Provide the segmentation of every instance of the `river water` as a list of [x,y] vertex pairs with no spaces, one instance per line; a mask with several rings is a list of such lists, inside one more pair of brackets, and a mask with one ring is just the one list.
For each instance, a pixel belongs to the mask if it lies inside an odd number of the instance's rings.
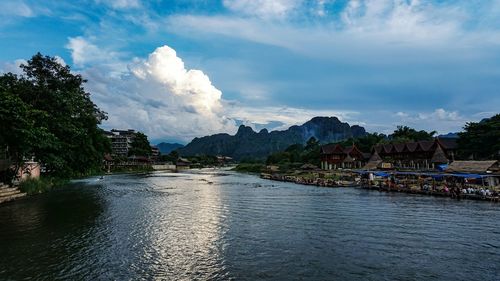
[[0,206],[0,280],[261,280],[500,280],[500,204],[429,197],[405,194],[384,193],[353,188],[324,188],[263,180],[255,176],[220,170],[203,170],[181,173],[156,173],[145,175],[113,175],[101,180],[92,178],[76,182],[64,188],[28,199]]

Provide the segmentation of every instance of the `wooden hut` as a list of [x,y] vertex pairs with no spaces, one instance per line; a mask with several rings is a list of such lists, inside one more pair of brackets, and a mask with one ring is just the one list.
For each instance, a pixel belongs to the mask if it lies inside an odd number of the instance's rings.
[[366,162],[364,153],[358,149],[355,145],[350,146],[345,148],[338,144],[329,144],[321,147],[320,151],[321,155],[321,168],[327,170],[335,169],[340,168],[361,168],[364,164]]
[[447,167],[446,172],[451,173],[468,173],[487,174],[500,175],[500,171],[499,164],[497,160],[488,160],[486,161],[454,161]]

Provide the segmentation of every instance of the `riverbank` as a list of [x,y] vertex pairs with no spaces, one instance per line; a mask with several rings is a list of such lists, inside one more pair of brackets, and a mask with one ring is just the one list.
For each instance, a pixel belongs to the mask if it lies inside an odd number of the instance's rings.
[[19,183],[18,187],[20,191],[28,195],[32,195],[47,192],[55,188],[63,186],[69,183],[70,179],[64,179],[52,177],[41,177],[39,178],[33,178],[27,179]]
[[420,178],[414,179],[404,178],[404,179],[393,177],[392,179],[380,177],[371,181],[363,177],[358,173],[351,171],[337,171],[333,172],[311,171],[296,171],[293,173],[261,173],[259,177],[269,180],[287,182],[291,182],[296,184],[317,186],[322,187],[355,187],[372,190],[413,194],[428,196],[446,197],[460,200],[463,199],[483,201],[500,202],[500,191],[498,187],[490,187],[467,183],[462,183],[451,177],[447,180],[443,179],[439,181],[433,178]]
[[304,172],[300,175],[281,174],[273,173],[261,173],[260,176],[261,178],[270,180],[288,182],[305,185],[311,185],[323,187],[352,187],[361,185],[358,179],[350,175],[343,176],[334,174],[326,175],[319,176],[319,174]]
[[[4,203],[14,201],[23,198],[28,198],[34,195],[45,193],[68,184],[73,180],[78,180],[93,177],[102,177],[108,175],[131,174],[136,174],[147,173],[155,171],[151,166],[142,166],[138,167],[131,167],[116,169],[109,172],[103,171],[93,171],[84,175],[76,176],[68,178],[63,178],[47,176],[42,175],[40,178],[29,178],[20,182],[12,187],[6,187],[6,192],[9,191],[14,195],[4,200],[0,200],[0,203]],[[17,190],[16,194],[13,193]]]
[[365,182],[360,188],[371,190],[376,190],[382,192],[393,192],[422,195],[427,196],[446,197],[459,200],[463,199],[472,200],[483,201],[500,202],[500,192],[494,189],[475,187],[470,186],[462,188],[454,187],[449,188],[446,186],[435,186],[433,187],[425,185],[421,186],[408,186],[394,185],[380,182],[377,184],[370,184]]

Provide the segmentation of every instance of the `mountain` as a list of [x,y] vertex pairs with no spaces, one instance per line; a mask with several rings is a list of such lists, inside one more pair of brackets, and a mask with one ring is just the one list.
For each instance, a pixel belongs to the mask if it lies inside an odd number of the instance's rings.
[[339,142],[347,139],[351,137],[359,137],[365,135],[367,131],[362,127],[357,125],[351,126],[347,123],[341,122],[337,117],[316,117],[299,126],[295,125],[286,130],[268,132],[267,129],[262,129],[257,133],[250,127],[241,125],[234,136],[223,133],[194,139],[183,148],[177,149],[182,156],[190,156],[198,154],[219,155],[230,156],[238,160],[245,158],[264,158],[271,153],[284,150],[290,145],[298,143],[305,144],[310,137],[314,137],[322,143]]
[[439,135],[438,137],[441,138],[451,138],[455,139],[460,137],[459,136],[458,133],[454,132],[449,132],[451,133]]
[[164,155],[168,154],[172,151],[182,147],[184,147],[184,145],[176,143],[167,143],[163,142],[156,145],[160,151],[161,154]]

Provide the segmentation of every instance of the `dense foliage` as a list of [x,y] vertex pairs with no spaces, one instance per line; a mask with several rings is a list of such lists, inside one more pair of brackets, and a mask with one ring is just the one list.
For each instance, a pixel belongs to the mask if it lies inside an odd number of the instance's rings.
[[176,163],[176,162],[179,157],[179,154],[175,149],[168,154],[165,155],[163,154],[160,155],[160,161],[165,162],[167,162]]
[[418,131],[412,128],[405,126],[397,126],[397,128],[390,136],[389,134],[389,139],[391,143],[403,143],[413,141],[417,141],[432,140],[437,132],[435,131],[428,132],[424,130],[422,130]]
[[0,149],[7,151],[7,156],[18,169],[26,159],[33,158],[41,163],[47,173],[57,176],[67,177],[85,174],[92,170],[99,169],[102,163],[103,154],[110,151],[110,143],[98,126],[107,116],[91,101],[89,93],[85,92],[82,84],[86,82],[80,75],[71,73],[69,66],[62,66],[54,57],[42,56],[39,52],[26,63],[21,66],[23,72],[20,76],[9,73],[0,76]]
[[186,158],[192,163],[198,165],[201,167],[207,167],[214,166],[219,164],[218,160],[216,156],[210,155],[209,155],[202,154],[198,155]]
[[131,156],[142,156],[146,157],[150,156],[152,152],[150,143],[146,135],[141,132],[137,132],[131,144],[131,148],[129,150],[128,155]]
[[269,165],[277,164],[281,165],[285,165],[296,164],[294,166],[300,166],[300,164],[309,163],[318,166],[320,165],[320,145],[318,141],[312,136],[307,142],[305,146],[298,144],[293,144],[283,151],[274,153],[269,155],[266,162]]
[[374,146],[381,143],[386,141],[388,137],[384,134],[374,133],[367,133],[365,136],[357,138],[351,138],[345,141],[338,143],[342,146],[345,147],[353,145],[353,144],[359,149],[363,152],[370,152],[373,146]]
[[490,118],[477,123],[473,122],[467,123],[464,128],[464,132],[459,133],[458,143],[460,156],[463,158],[472,158],[477,160],[488,159],[496,159],[500,160],[500,113]]

